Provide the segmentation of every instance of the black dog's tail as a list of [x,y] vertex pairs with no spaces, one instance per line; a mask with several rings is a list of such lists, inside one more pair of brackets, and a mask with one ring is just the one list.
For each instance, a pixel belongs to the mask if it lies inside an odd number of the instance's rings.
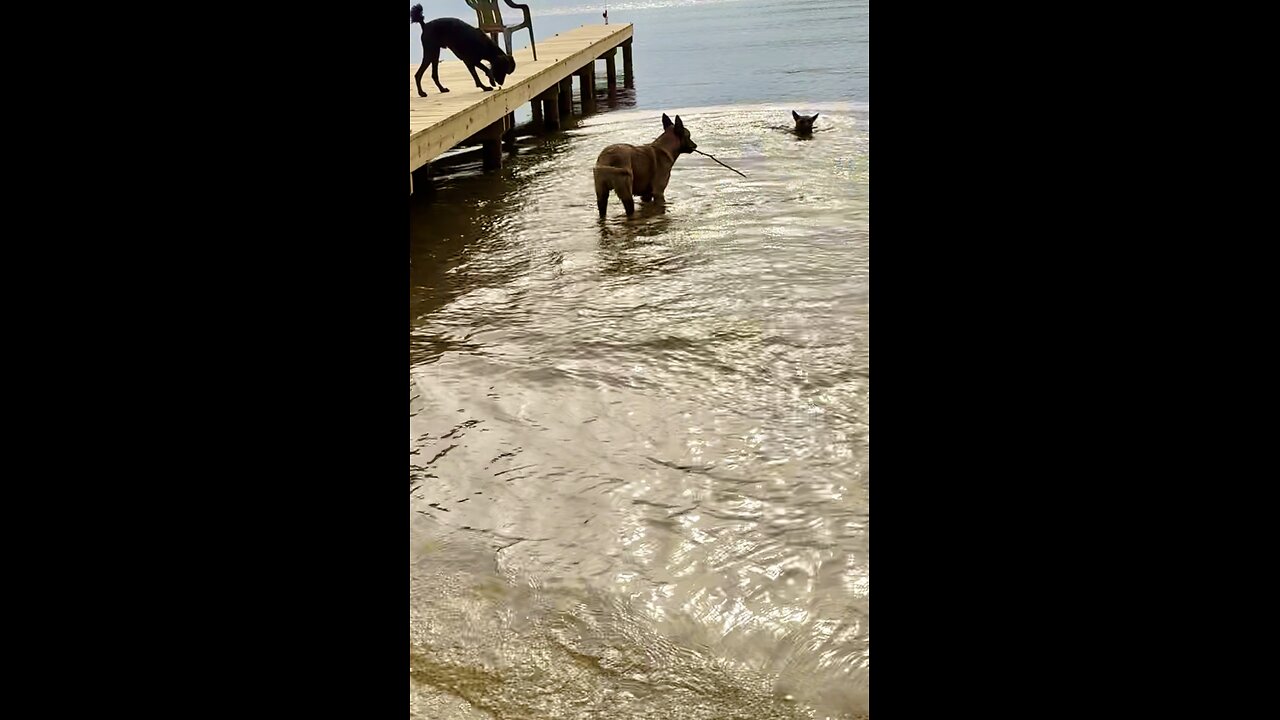
[[416,4],[411,7],[410,16],[411,23],[424,23],[424,16],[423,9],[421,4]]

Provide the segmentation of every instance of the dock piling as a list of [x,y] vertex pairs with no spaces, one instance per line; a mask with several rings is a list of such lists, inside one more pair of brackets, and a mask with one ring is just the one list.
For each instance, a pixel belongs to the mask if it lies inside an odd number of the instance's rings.
[[542,102],[544,103],[545,123],[546,130],[553,131],[560,129],[559,96],[559,84],[551,88],[542,95]]
[[505,116],[505,131],[503,136],[504,148],[509,152],[514,153],[516,149],[516,139],[515,130],[516,126],[515,113],[513,112]]
[[559,92],[558,97],[560,116],[566,119],[572,115],[572,81],[571,77],[566,77],[559,82]]
[[629,89],[634,87],[632,56],[632,39],[629,38],[621,44],[623,59],[624,87]]
[[477,137],[481,139],[483,149],[482,153],[484,170],[492,170],[501,168],[502,162],[502,141],[507,129],[507,119],[505,115],[501,119],[491,124],[478,133]]
[[577,74],[579,78],[580,99],[584,113],[592,113],[596,112],[594,60],[583,67]]
[[607,87],[610,101],[615,101],[617,92],[617,80],[615,56],[616,54],[616,48],[610,50],[605,54]]

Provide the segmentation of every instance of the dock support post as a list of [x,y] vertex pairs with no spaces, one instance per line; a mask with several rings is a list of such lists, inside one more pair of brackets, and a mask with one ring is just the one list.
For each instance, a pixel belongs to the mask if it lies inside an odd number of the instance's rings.
[[588,85],[589,91],[589,108],[592,113],[597,112],[596,71],[596,65],[594,61],[589,66],[589,81]]
[[616,99],[617,83],[616,64],[615,62],[616,48],[608,51],[605,56],[607,84],[610,100]]
[[410,173],[410,196],[429,195],[433,192],[433,165],[429,163]]
[[580,98],[584,114],[596,112],[594,60],[585,66],[578,72],[580,87]]
[[558,99],[559,91],[558,85],[545,92],[541,97],[544,104],[545,120],[545,126],[548,131],[558,130],[560,125],[559,101]]
[[560,116],[567,119],[572,113],[572,81],[571,77],[567,77],[559,82],[559,90],[558,99]]
[[502,138],[506,131],[506,116],[490,125],[477,134],[482,141],[483,170],[492,170],[502,168]]
[[503,138],[505,150],[514,153],[516,149],[516,140],[515,129],[516,125],[514,112],[506,115],[504,119],[505,125]]
[[632,54],[632,39],[628,39],[621,43],[623,58],[624,87],[629,88],[634,88]]
[[533,127],[539,132],[545,131],[543,116],[543,103],[540,99],[536,98],[531,102],[532,116]]

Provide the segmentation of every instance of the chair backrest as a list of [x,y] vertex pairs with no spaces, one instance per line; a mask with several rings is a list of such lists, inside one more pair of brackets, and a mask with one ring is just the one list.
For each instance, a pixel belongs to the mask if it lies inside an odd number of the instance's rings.
[[466,0],[467,4],[473,8],[476,12],[479,25],[482,30],[488,27],[503,27],[503,22],[497,0]]

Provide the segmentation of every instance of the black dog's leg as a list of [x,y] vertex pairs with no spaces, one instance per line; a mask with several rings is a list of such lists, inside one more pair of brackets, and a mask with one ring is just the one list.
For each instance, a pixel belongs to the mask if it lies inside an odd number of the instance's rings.
[[[474,65],[468,64],[467,67],[475,82],[477,87],[484,91],[491,91],[493,88],[484,85],[480,80],[478,76]],[[480,65],[481,69],[485,69],[483,65]],[[487,76],[489,74],[488,70],[485,70]],[[491,83],[493,79],[490,77]]]
[[428,62],[425,58],[415,75],[415,81],[417,88],[418,95],[421,97],[427,97],[427,93],[423,91],[421,84],[421,80],[428,66]]
[[439,52],[437,48],[435,55],[432,60],[432,77],[433,81],[441,93],[447,93],[451,90],[442,86],[438,78]]

